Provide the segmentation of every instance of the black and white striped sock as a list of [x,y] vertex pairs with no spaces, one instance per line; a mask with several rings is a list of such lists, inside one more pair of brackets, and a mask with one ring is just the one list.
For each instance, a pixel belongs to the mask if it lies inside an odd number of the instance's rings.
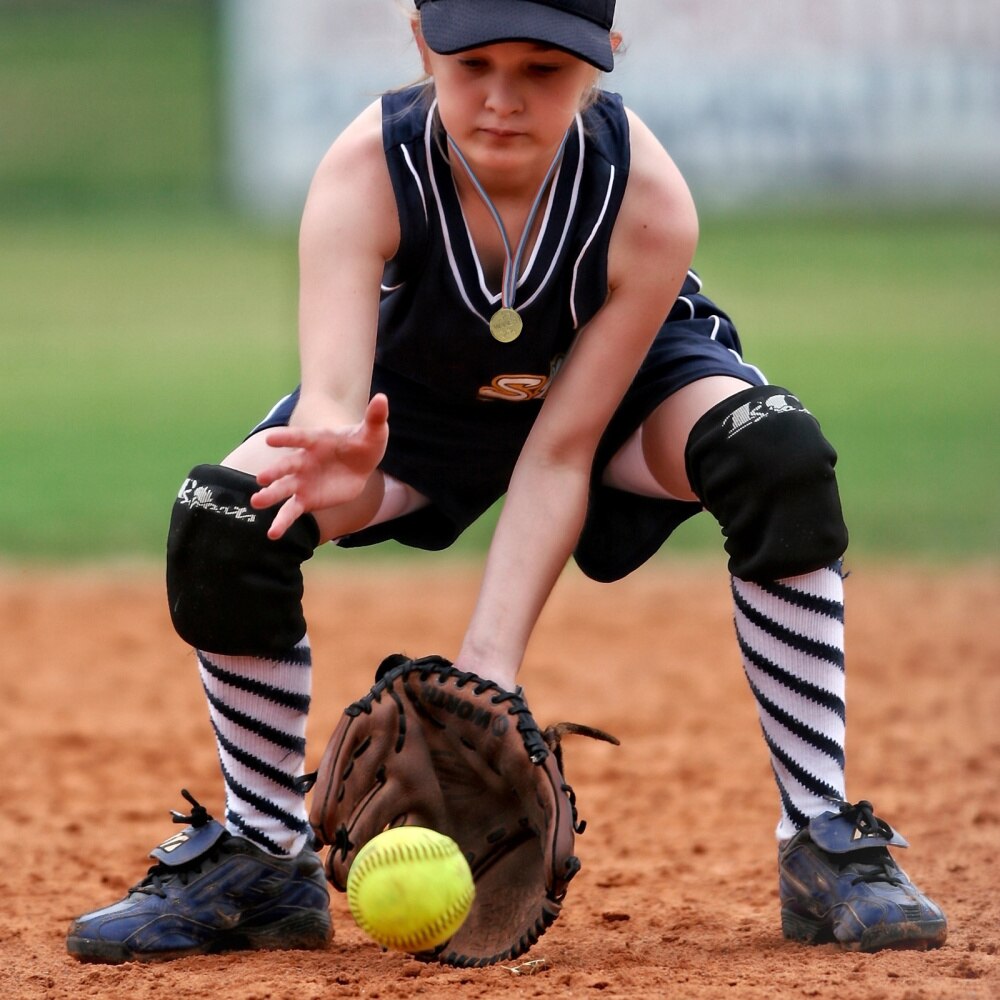
[[309,827],[303,794],[296,782],[303,772],[306,726],[311,690],[311,656],[308,638],[304,638],[280,660],[198,652],[199,669],[217,742],[226,791],[226,827],[232,834],[244,837],[274,855],[297,854],[308,841]]
[[830,798],[844,800],[845,690],[843,580],[840,562],[822,570],[764,585],[732,578],[736,630],[745,671],[755,698],[781,800],[781,816],[777,829],[778,840],[786,840],[807,824],[810,818],[831,809]]

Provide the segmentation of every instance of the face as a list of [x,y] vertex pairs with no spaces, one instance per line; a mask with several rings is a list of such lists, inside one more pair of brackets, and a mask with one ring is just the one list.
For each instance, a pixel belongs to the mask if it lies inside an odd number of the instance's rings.
[[444,56],[430,51],[417,34],[426,72],[434,78],[442,125],[478,172],[503,174],[512,179],[522,172],[527,176],[537,172],[540,163],[544,170],[597,79],[597,69],[559,49],[528,42],[506,42]]

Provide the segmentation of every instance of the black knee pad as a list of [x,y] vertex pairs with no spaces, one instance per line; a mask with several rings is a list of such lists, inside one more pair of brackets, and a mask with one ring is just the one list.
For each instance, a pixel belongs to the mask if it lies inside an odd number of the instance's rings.
[[170,614],[178,635],[196,648],[221,654],[277,657],[287,653],[305,634],[306,626],[302,608],[303,584],[301,564],[311,556],[319,541],[319,527],[311,514],[300,517],[279,540],[271,541],[266,535],[278,508],[259,511],[250,507],[250,497],[258,488],[253,476],[224,467],[204,464],[193,469],[182,486],[173,507],[167,545],[167,588]]
[[685,455],[688,478],[694,492],[722,526],[731,574],[746,581],[765,582],[806,573],[831,564],[843,554],[848,542],[835,475],[836,452],[822,434],[818,422],[793,395],[781,387],[765,386],[748,389],[720,402],[701,417],[690,433]]

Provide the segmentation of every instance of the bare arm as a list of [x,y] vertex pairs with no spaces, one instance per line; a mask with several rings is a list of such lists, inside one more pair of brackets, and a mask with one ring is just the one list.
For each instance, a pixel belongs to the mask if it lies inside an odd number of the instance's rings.
[[507,498],[490,548],[478,602],[456,662],[511,689],[533,628],[577,541],[586,512],[593,455],[602,434],[678,294],[693,256],[697,238],[697,219],[687,186],[665,151],[641,122],[631,115],[632,171],[609,251],[609,298],[579,337],[555,380],[515,468]]
[[278,450],[272,463],[257,476],[263,488],[254,498],[254,507],[265,507],[284,501],[269,534],[278,538],[301,513],[336,506],[359,496],[384,454],[388,435],[388,408],[384,395],[368,401],[378,320],[379,289],[385,261],[394,254],[399,240],[399,222],[381,141],[381,113],[377,103],[369,107],[333,144],[316,172],[305,207],[300,232],[300,286],[299,325],[301,395],[289,427],[268,432],[266,442]]

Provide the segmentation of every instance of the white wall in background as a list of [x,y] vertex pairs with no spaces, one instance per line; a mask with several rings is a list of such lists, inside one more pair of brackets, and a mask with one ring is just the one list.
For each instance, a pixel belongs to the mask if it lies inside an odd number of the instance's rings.
[[[678,162],[703,207],[799,196],[958,202],[984,198],[1000,203],[1000,0],[716,0],[619,0],[617,25],[625,35],[625,52],[604,85],[620,92],[663,141]],[[408,31],[408,0],[222,0],[223,76],[229,174],[237,200],[266,215],[298,215],[314,167],[338,131],[382,90],[409,82],[419,76],[419,61]]]

